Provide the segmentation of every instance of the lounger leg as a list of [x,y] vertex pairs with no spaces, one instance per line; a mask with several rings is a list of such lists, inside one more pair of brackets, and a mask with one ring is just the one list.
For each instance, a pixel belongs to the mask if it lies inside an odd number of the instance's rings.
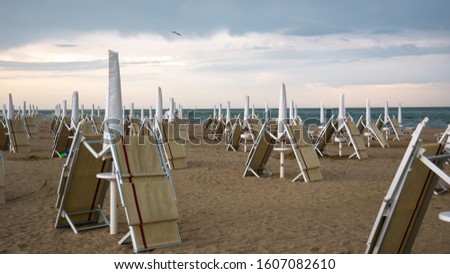
[[257,178],[261,178],[260,177],[253,169],[249,167],[249,169]]
[[115,180],[111,180],[110,183],[110,234],[117,234],[118,232],[118,213],[117,209],[118,205],[117,197],[118,193],[118,188],[117,184]]
[[268,168],[264,165],[263,164],[264,171],[265,169],[270,176],[272,175],[272,174]]
[[122,237],[122,239],[118,241],[118,245],[126,244],[127,243],[131,243],[131,231],[128,231],[127,234],[124,235],[124,237]]

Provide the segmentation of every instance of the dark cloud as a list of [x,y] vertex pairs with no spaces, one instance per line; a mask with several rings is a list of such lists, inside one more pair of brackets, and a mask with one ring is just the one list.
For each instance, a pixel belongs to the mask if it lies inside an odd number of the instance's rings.
[[228,29],[231,34],[240,34],[248,32],[285,32],[292,35],[321,35],[362,30],[378,32],[408,29],[435,30],[450,30],[450,17],[447,13],[450,9],[450,0],[418,0],[414,1],[404,0],[374,0],[370,1],[350,0],[336,0],[314,1],[303,0],[257,1],[233,0],[228,1],[210,0],[183,1],[179,0],[165,1],[137,0],[122,1],[116,0],[73,0],[9,1],[5,0],[0,2],[0,34],[2,41],[0,48],[12,47],[45,37],[62,38],[88,31],[114,30],[128,36],[143,32],[159,34],[173,40],[171,31],[175,29],[185,36],[200,36],[209,35],[221,29]]

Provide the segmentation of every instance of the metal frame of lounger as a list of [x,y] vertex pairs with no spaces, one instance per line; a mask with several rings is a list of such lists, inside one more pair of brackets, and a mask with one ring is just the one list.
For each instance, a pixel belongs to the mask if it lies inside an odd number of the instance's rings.
[[383,135],[374,122],[371,123],[366,125],[366,128],[372,133],[372,137],[376,139],[381,146],[382,148],[389,147],[390,147],[389,144]]
[[[164,155],[163,141],[156,138],[156,135],[152,135],[153,140],[151,142],[147,136],[131,136],[128,138],[141,138],[145,142],[149,142],[153,145],[157,145],[157,150],[159,161],[159,165],[161,166],[162,174],[131,174],[128,158],[124,158],[126,159],[126,167],[128,171],[128,174],[123,173],[121,165],[119,161],[119,157],[116,145],[121,145],[124,151],[125,157],[127,157],[126,150],[122,137],[118,143],[109,146],[113,158],[114,170],[118,186],[120,199],[122,205],[126,210],[127,204],[124,189],[124,179],[129,180],[131,184],[131,178],[138,178],[142,176],[150,176],[155,175],[160,176],[164,176],[170,185],[174,201],[176,198],[175,193],[170,173],[170,169],[167,168]],[[142,251],[151,250],[158,248],[172,246],[181,244],[181,239],[179,232],[178,224],[175,223],[175,232],[177,236],[175,243],[147,246],[144,239],[144,247],[140,247],[133,228],[134,224],[132,224],[128,210],[125,211],[130,230],[117,244],[122,244],[131,242],[133,247],[134,252],[138,252]],[[132,186],[133,189],[135,202],[140,220],[142,219],[137,200],[137,194]],[[139,225],[139,233],[143,236],[145,232],[142,227],[146,223]],[[177,220],[168,220],[172,222]]]
[[221,119],[219,119],[214,127],[214,131],[213,129],[212,133],[208,134],[208,138],[212,139],[210,140],[215,140],[219,141],[222,139],[224,132],[225,128],[225,124],[223,120]]
[[[29,137],[24,124],[24,120],[20,119],[15,119],[11,120],[6,118],[6,122],[8,133],[10,148],[11,153],[18,153],[23,152],[27,153],[30,152],[30,144]],[[26,151],[22,151],[22,148],[26,149],[24,150]],[[22,131],[19,130],[19,128],[22,128]]]
[[271,132],[266,129],[266,124],[264,124],[256,138],[254,143],[251,148],[246,161],[246,167],[244,171],[243,177],[253,175],[260,179],[264,172],[265,170],[269,175],[273,175],[272,174],[266,165],[272,151],[276,142],[276,138]]
[[0,168],[0,205],[2,205],[6,203],[5,194],[5,176],[4,178],[5,170],[4,159],[3,155],[3,151],[0,150],[0,163],[1,161]]
[[334,115],[332,115],[325,125],[323,127],[318,136],[314,145],[314,148],[318,154],[322,157],[324,156],[324,151],[328,156],[329,154],[326,149],[326,146],[330,140],[332,138],[335,131],[335,126],[333,125],[334,121]]
[[0,123],[0,150],[7,150],[8,148],[9,142],[8,129],[6,125],[6,124],[2,123],[4,122],[2,120]]
[[240,136],[242,133],[242,128],[239,122],[237,121],[232,125],[231,134],[229,135],[226,150],[229,151],[235,151],[235,152],[239,149],[240,145],[240,141],[241,137]]
[[389,118],[389,122],[392,128],[394,133],[397,136],[392,140],[400,140],[401,131],[400,126],[398,122],[394,116],[390,117]]
[[355,151],[354,153],[349,156],[349,158],[356,156],[359,160],[363,159],[368,158],[367,154],[367,150],[365,146],[364,140],[363,140],[361,135],[357,128],[352,119],[346,119],[344,120],[343,121],[343,125],[347,132],[347,136],[348,136],[350,140],[349,145],[352,145]]
[[[70,117],[62,117],[58,127],[58,129],[53,139],[52,155],[50,156],[52,157],[56,156],[62,158],[62,156],[58,150],[61,146],[63,146],[65,151],[66,150],[70,149],[74,132],[74,130],[69,128],[71,127],[67,125],[70,124]],[[60,135],[64,132],[64,136]],[[64,139],[60,138],[63,137],[68,139]],[[61,143],[65,141],[65,144]]]
[[24,117],[24,123],[26,127],[26,129],[30,138],[33,137],[35,137],[38,133],[38,128],[35,117],[34,117],[26,116],[28,117]]
[[[295,136],[294,125],[289,125],[283,121],[284,124],[285,132],[293,151],[296,158],[297,163],[300,169],[300,173],[291,181],[294,182],[302,177],[305,182],[313,182],[319,180],[323,178],[320,169],[320,162],[313,146],[309,144],[303,140],[298,140]],[[300,137],[305,134],[300,133]],[[314,171],[314,173],[310,174],[310,171]],[[301,129],[303,130],[303,126]]]
[[450,178],[446,173],[442,171],[442,165],[450,156],[450,154],[442,154],[444,146],[441,142],[427,145],[423,145],[420,135],[424,127],[428,121],[426,117],[417,127],[416,131],[412,134],[412,138],[410,142],[392,182],[387,194],[382,204],[369,237],[367,246],[366,253],[409,253],[413,245],[439,177],[450,184]]
[[[102,147],[102,135],[84,135],[79,124],[77,129],[65,164],[62,171],[58,188],[56,205],[57,213],[55,224],[55,228],[58,228],[70,226],[75,234],[86,230],[109,227],[110,223],[102,209],[107,189],[109,184],[108,183],[96,178],[96,174],[104,172],[108,169],[110,161],[98,159],[98,153],[92,146]],[[88,155],[92,156],[92,162],[88,162],[79,159],[80,155],[81,150],[84,156]],[[71,202],[75,202],[75,204],[70,205]]]
[[[154,127],[154,131],[152,131],[156,133],[156,138],[162,142],[163,146],[164,157],[166,165],[171,169],[178,169],[187,167],[186,154],[186,149],[177,147],[179,145],[186,145],[181,143],[185,142],[185,140],[180,138],[176,124],[167,122],[167,130],[164,121],[161,122],[156,122]],[[170,126],[173,126],[175,137],[174,135],[172,140],[169,135]],[[174,152],[181,153],[182,150],[184,153],[184,155],[180,155],[183,157],[174,158]],[[175,147],[171,146],[175,143]],[[181,162],[178,160],[184,160]],[[178,139],[174,138],[178,137]]]

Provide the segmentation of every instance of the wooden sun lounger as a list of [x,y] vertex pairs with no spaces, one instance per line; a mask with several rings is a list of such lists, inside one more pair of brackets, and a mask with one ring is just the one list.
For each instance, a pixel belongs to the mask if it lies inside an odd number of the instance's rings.
[[366,149],[364,141],[360,133],[351,119],[346,119],[348,120],[344,121],[344,126],[347,132],[347,134],[350,139],[350,143],[353,147],[355,151],[353,154],[348,157],[351,158],[355,156],[359,159],[359,160],[368,158],[367,149]]
[[[296,138],[295,130],[296,126],[289,125],[285,124],[286,131],[286,135],[288,139],[293,151],[297,161],[300,171],[299,175],[295,177],[292,181],[294,182],[302,177],[305,182],[313,182],[319,180],[323,178],[321,173],[320,164],[318,157],[313,146],[309,144],[302,138]],[[300,134],[296,136],[301,136]]]
[[190,122],[188,118],[184,118],[180,119],[181,118],[176,118],[176,123],[178,126],[179,134],[181,139],[185,140],[185,142],[188,142],[190,140],[189,137],[189,128]]
[[369,237],[366,253],[408,253],[410,252],[428,206],[439,177],[444,178],[449,184],[450,177],[442,171],[442,166],[444,162],[450,155],[442,155],[444,145],[442,143],[426,144],[422,144],[420,138],[420,134],[428,119],[426,118],[418,126],[414,133],[390,187],[386,196],[382,204]]
[[181,169],[187,167],[185,140],[182,140],[179,134],[179,132],[176,124],[165,121],[161,123],[157,123],[157,132],[159,132],[160,139],[163,143],[164,152],[167,164],[170,169]]
[[208,137],[213,140],[221,140],[223,136],[224,132],[225,126],[224,122],[222,120],[218,120],[217,124],[215,124],[214,128],[212,132],[213,133],[208,134]]
[[10,150],[13,153],[29,153],[30,151],[30,141],[22,119],[12,119],[14,120],[7,119],[6,121],[7,125],[9,138]]
[[393,129],[394,133],[397,136],[393,139],[396,140],[400,140],[400,136],[402,133],[400,126],[397,120],[393,115],[392,117],[388,118],[390,119],[390,123]]
[[326,145],[331,143],[333,135],[337,126],[337,122],[333,120],[335,119],[333,115],[324,126],[318,136],[314,145],[314,147],[316,151],[319,155],[323,157],[324,153],[329,154],[326,150]]
[[25,123],[27,130],[29,134],[29,137],[35,137],[39,134],[37,122],[35,117],[26,117],[25,119]]
[[156,140],[149,141],[147,136],[127,136],[125,140],[123,139],[112,146],[113,161],[116,169],[116,173],[120,196],[124,207],[130,231],[121,242],[125,242],[125,238],[130,238],[135,252],[147,250],[173,245],[180,244],[181,240],[178,229],[177,221],[179,217],[175,201],[173,187],[162,157],[162,149],[161,144],[156,145]]
[[97,228],[108,227],[109,222],[102,209],[105,196],[110,182],[96,178],[96,174],[111,171],[110,160],[103,160],[94,156],[90,150],[98,151],[102,151],[102,135],[87,135],[78,130],[75,135],[71,149],[61,174],[57,195],[56,207],[57,211],[55,226],[57,228],[70,226],[75,233],[85,230]]
[[[244,171],[243,177],[250,176],[255,176],[260,178],[263,174],[265,170],[270,176],[272,174],[266,166],[268,160],[276,142],[276,139],[274,135],[265,129],[265,126],[263,126],[258,135],[248,155],[246,162],[246,167]],[[235,126],[240,127],[240,124]]]
[[102,123],[103,123],[102,119],[100,117],[96,116],[95,116],[91,118],[91,121],[92,125],[96,132],[96,134],[100,134],[103,133]]
[[384,136],[381,132],[377,126],[373,121],[372,123],[368,125],[368,128],[371,133],[372,133],[374,138],[379,142],[382,147],[382,148],[389,147],[390,147]]
[[0,123],[0,150],[8,150],[9,141],[8,130],[6,126],[1,122]]
[[232,126],[231,133],[228,139],[227,146],[227,150],[230,151],[235,151],[239,150],[240,145],[240,141],[242,132],[242,128],[240,124],[240,123],[237,122]]
[[62,158],[65,153],[65,152],[69,150],[72,143],[73,133],[74,135],[74,130],[68,128],[68,127],[65,121],[60,121],[58,129],[54,138],[52,152],[52,157],[58,157]]
[[5,194],[5,179],[4,175],[5,173],[4,166],[4,162],[3,153],[4,152],[0,151],[0,205],[2,205],[6,203]]

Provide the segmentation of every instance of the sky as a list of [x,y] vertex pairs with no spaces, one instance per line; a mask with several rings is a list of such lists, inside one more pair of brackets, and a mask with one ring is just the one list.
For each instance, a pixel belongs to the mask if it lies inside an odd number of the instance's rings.
[[123,102],[127,106],[134,102],[135,108],[156,106],[157,88],[161,87],[166,108],[171,97],[185,108],[211,108],[230,101],[231,108],[243,108],[245,95],[250,96],[250,104],[262,109],[266,101],[272,109],[278,107],[280,85],[285,82],[288,100],[294,100],[299,108],[319,107],[322,100],[326,107],[338,107],[339,94],[345,94],[347,107],[364,107],[367,98],[373,107],[383,107],[386,100],[390,106],[450,106],[450,1],[444,0],[334,0],[224,1],[204,0],[190,1],[114,0],[78,1],[58,0],[0,0],[0,104],[7,104],[8,94],[12,93],[16,107],[26,101],[43,109],[52,109],[64,100],[70,102],[73,91],[79,91],[80,103],[89,109],[92,104],[104,108],[108,86],[108,49],[119,52]]

